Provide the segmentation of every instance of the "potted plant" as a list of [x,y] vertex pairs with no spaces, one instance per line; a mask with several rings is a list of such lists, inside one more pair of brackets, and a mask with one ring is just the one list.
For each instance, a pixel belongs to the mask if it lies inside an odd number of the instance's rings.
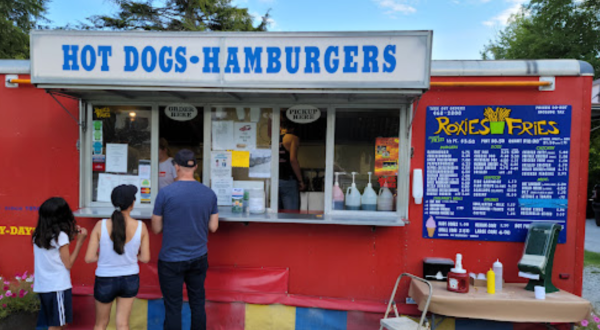
[[39,299],[33,291],[33,275],[28,275],[26,271],[24,274],[18,274],[13,278],[6,278],[0,277],[0,330],[18,329],[27,330],[34,330],[37,324],[38,312],[40,308],[40,304]]
[[580,330],[595,330],[600,329],[600,317],[598,317],[598,313],[594,310],[592,310],[591,314],[585,319],[580,322],[579,324],[575,325],[575,329]]

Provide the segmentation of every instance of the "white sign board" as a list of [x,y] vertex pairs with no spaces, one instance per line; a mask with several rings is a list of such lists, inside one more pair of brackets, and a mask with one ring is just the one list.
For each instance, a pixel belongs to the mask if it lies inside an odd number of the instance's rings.
[[36,84],[42,83],[76,85],[190,87],[294,88],[350,88],[373,89],[385,88],[404,89],[425,89],[429,87],[432,31],[329,32],[313,32],[293,33],[271,32],[244,33],[238,32],[218,33],[87,31],[33,31],[31,35],[31,62],[32,82]]
[[177,103],[173,104],[165,106],[165,115],[169,118],[176,121],[188,121],[194,119],[198,114],[197,108],[190,104],[184,103]]
[[310,123],[314,122],[319,119],[321,115],[321,111],[316,107],[308,105],[297,105],[290,108],[286,111],[286,117],[291,121],[295,123],[304,124]]

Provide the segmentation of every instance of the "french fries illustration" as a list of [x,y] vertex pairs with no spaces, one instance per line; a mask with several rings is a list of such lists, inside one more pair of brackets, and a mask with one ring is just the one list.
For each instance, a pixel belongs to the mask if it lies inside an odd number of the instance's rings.
[[486,107],[484,111],[484,116],[490,123],[491,134],[504,134],[505,121],[510,115],[512,109],[497,107],[495,111],[490,107]]

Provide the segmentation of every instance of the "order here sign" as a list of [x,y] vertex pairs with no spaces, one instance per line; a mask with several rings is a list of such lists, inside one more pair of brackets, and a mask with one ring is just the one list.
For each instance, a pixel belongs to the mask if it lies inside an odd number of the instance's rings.
[[425,89],[429,87],[429,75],[431,59],[431,31],[292,33],[245,33],[129,32],[51,31],[35,31],[31,33],[32,65],[32,83],[103,85],[211,87],[286,88],[382,88]]

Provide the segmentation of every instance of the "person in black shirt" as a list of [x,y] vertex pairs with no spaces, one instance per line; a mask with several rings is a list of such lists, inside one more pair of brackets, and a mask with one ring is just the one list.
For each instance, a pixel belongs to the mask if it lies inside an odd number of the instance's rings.
[[279,160],[279,209],[286,210],[293,210],[295,211],[299,209],[299,190],[304,190],[304,184],[298,160],[298,151],[300,144],[300,139],[295,133],[295,128],[293,123],[287,120],[282,120],[280,127]]

